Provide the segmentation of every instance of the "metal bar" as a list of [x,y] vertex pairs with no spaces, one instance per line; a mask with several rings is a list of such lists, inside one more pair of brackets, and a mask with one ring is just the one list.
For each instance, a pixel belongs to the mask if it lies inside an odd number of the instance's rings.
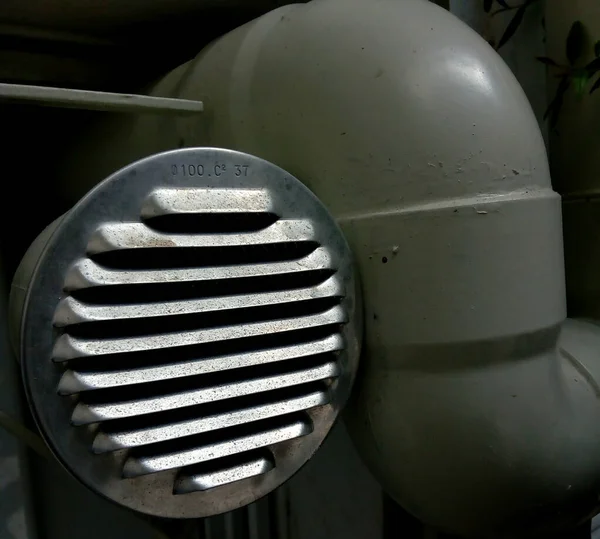
[[275,537],[278,539],[290,539],[290,504],[289,485],[282,485],[270,495],[275,497]]
[[254,503],[247,506],[248,518],[248,539],[266,539],[268,538],[261,538],[259,532],[258,511],[256,503]]
[[13,436],[19,441],[25,444],[41,456],[50,459],[51,455],[46,445],[43,441],[41,437],[26,427],[19,421],[10,416],[4,412],[0,410],[0,428],[4,429],[4,431]]
[[225,539],[236,539],[235,517],[239,515],[233,512],[229,512],[224,514],[225,524]]
[[133,113],[149,113],[186,115],[199,113],[203,111],[203,105],[201,101],[130,94],[126,94],[28,85],[0,83],[0,100],[7,100],[49,106],[105,111]]

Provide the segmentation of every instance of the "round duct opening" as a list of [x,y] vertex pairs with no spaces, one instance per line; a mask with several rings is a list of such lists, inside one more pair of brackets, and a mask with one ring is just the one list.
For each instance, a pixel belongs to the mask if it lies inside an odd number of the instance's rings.
[[157,154],[122,169],[95,187],[45,234],[50,238],[33,244],[14,280],[11,309],[20,322],[19,352],[28,399],[43,437],[65,467],[91,489],[120,504],[151,515],[174,518],[197,518],[225,512],[255,501],[284,482],[309,459],[324,439],[348,396],[357,367],[361,326],[359,298],[348,245],[329,212],[302,183],[275,165],[250,155],[222,149],[194,148]]

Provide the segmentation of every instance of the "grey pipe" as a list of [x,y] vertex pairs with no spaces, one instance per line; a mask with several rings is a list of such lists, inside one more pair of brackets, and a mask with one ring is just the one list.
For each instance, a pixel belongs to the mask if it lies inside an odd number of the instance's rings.
[[[215,41],[194,60],[167,75],[154,89],[152,94],[203,100],[207,112],[198,119],[119,119],[84,142],[88,149],[70,153],[84,156],[86,169],[98,179],[141,156],[178,146],[211,145],[243,150],[274,162],[305,182],[339,220],[355,253],[364,286],[366,330],[362,372],[349,418],[361,455],[387,491],[412,513],[433,526],[470,537],[513,537],[577,523],[595,510],[600,489],[599,331],[592,322],[566,321],[560,198],[552,191],[544,144],[527,99],[508,68],[486,42],[450,14],[425,0],[321,0],[276,10]],[[115,151],[106,152],[107,139]]]

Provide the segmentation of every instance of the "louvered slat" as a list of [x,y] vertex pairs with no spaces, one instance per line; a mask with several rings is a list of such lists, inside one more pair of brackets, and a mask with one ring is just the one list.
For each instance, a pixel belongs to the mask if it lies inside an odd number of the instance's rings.
[[298,420],[288,425],[233,439],[179,451],[175,451],[164,454],[150,456],[130,457],[125,463],[123,473],[124,477],[130,478],[180,467],[187,466],[220,458],[240,452],[244,452],[282,442],[309,434],[312,430],[312,426],[306,421]]
[[128,338],[108,339],[81,339],[65,334],[57,339],[53,352],[53,360],[59,362],[81,357],[97,356],[194,345],[204,343],[245,338],[254,336],[293,331],[302,329],[343,323],[347,321],[345,311],[338,305],[324,312],[313,315],[234,326],[230,326],[167,334]]
[[237,425],[249,423],[305,410],[326,404],[329,399],[326,391],[317,391],[299,397],[283,400],[249,408],[235,409],[209,416],[162,425],[117,432],[99,432],[94,439],[93,449],[96,453],[100,453],[141,446],[184,437],[205,432],[217,430]]
[[207,188],[189,188],[187,189],[157,189],[147,198],[142,207],[141,216],[145,218],[186,213],[196,214],[201,213],[205,214],[236,213],[266,213],[272,211],[273,207],[272,198],[268,192],[260,189],[229,189]]
[[225,371],[240,368],[267,364],[339,351],[344,347],[342,336],[337,333],[320,340],[283,347],[215,357],[203,358],[151,367],[140,367],[133,369],[127,369],[108,371],[99,371],[86,372],[67,370],[62,377],[58,388],[59,394],[68,395],[89,390],[120,387],[137,384]]
[[73,425],[81,425],[114,419],[148,414],[210,402],[238,397],[335,377],[339,374],[337,362],[330,362],[313,368],[251,380],[188,391],[184,391],[174,394],[115,403],[103,404],[87,404],[83,402],[78,403],[73,412],[72,421]]
[[235,265],[222,267],[181,268],[171,268],[167,271],[163,270],[117,270],[106,268],[87,258],[78,260],[72,267],[68,273],[65,282],[65,290],[70,292],[99,286],[151,284],[185,283],[240,279],[284,275],[290,275],[290,279],[296,275],[316,271],[333,269],[331,255],[323,247],[318,247],[312,252],[298,260],[260,264]]
[[95,254],[118,250],[153,248],[200,248],[266,246],[277,244],[304,242],[314,240],[314,232],[312,224],[306,220],[280,220],[263,230],[230,234],[169,234],[161,233],[151,229],[142,223],[113,223],[102,225],[94,234],[88,243],[87,250],[89,254]]
[[54,319],[54,325],[60,327],[81,323],[104,321],[125,320],[136,318],[148,318],[213,312],[225,310],[235,310],[288,303],[292,303],[330,297],[341,297],[343,290],[341,284],[337,278],[331,277],[326,281],[316,286],[295,290],[293,294],[288,291],[239,295],[177,301],[166,301],[158,303],[149,303],[118,305],[91,305],[77,300],[72,297],[68,297],[61,301],[56,311]]
[[174,494],[186,494],[201,491],[205,491],[226,484],[261,475],[270,471],[273,467],[273,463],[269,460],[265,458],[259,458],[244,463],[240,465],[206,473],[189,475],[183,475],[176,480],[174,490]]

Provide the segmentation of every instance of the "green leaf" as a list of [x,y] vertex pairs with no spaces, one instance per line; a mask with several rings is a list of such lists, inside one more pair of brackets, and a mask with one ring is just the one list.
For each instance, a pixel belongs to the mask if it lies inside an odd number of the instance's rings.
[[559,114],[563,104],[565,95],[570,85],[570,81],[569,77],[565,75],[561,79],[554,98],[548,107],[544,115],[544,120],[550,117],[550,127],[554,128],[558,121]]
[[498,50],[513,36],[523,20],[528,4],[526,3],[521,5],[512,19],[508,25],[498,44],[497,49]]
[[553,67],[560,67],[559,64],[552,59],[548,57],[536,57],[536,60],[546,65]]
[[596,57],[600,57],[600,41],[597,41],[594,46],[594,52]]
[[498,4],[499,4],[503,7],[509,9],[510,7],[506,2],[505,0],[496,0]]
[[600,78],[596,80],[596,81],[590,90],[589,94],[590,93],[591,94],[598,90],[600,87]]
[[585,27],[581,21],[575,21],[571,27],[566,42],[566,55],[568,60],[571,65],[575,65],[582,55],[585,47]]
[[587,73],[590,78],[594,75],[599,71],[600,71],[600,58],[595,58],[594,60],[589,63],[585,66],[585,69]]
[[585,89],[585,88],[588,83],[590,79],[588,74],[584,71],[580,73],[573,77],[573,81],[576,95],[578,99],[582,99]]
[[494,0],[484,0],[484,9],[485,13],[489,13],[490,12],[493,5]]

